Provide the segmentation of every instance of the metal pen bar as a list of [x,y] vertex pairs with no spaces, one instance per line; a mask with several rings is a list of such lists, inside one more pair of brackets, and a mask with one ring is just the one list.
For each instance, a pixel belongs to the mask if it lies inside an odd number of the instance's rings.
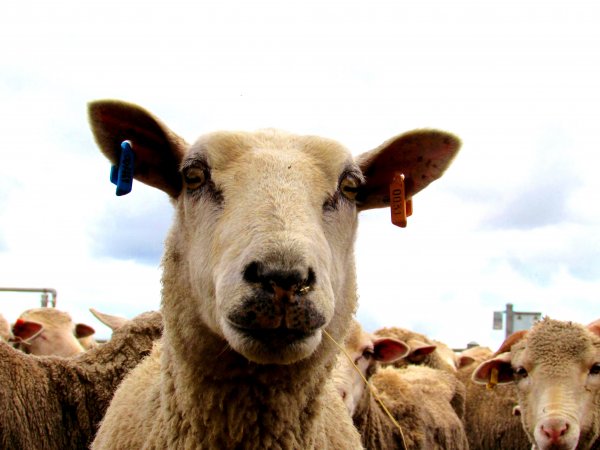
[[57,291],[52,288],[6,288],[0,287],[0,292],[37,292],[42,294],[41,303],[43,308],[48,306],[48,294],[52,294],[52,298],[51,302],[53,307],[57,306],[56,305]]

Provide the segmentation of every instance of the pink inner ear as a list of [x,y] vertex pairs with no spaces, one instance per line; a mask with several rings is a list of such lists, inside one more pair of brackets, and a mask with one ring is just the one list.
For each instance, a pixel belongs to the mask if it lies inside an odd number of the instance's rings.
[[26,321],[22,319],[17,319],[16,323],[13,326],[12,330],[14,336],[24,340],[30,339],[43,330],[43,325],[39,323],[30,321]]
[[402,341],[390,338],[380,338],[375,340],[373,344],[374,346],[375,359],[384,363],[390,363],[402,358],[409,353],[408,345],[403,342]]
[[473,357],[466,355],[460,355],[458,359],[458,368],[461,368],[471,364],[476,361],[475,360]]
[[494,358],[481,363],[473,372],[472,377],[473,381],[480,383],[487,383],[490,381],[492,369],[498,369],[498,384],[504,384],[513,381],[513,374],[511,366],[511,358],[510,353],[504,353]]
[[94,334],[95,332],[94,328],[88,325],[79,323],[75,325],[75,336],[78,338],[82,338],[90,336]]
[[600,319],[597,320],[593,322],[588,325],[588,329],[593,333],[599,336],[600,336]]
[[432,353],[436,350],[437,346],[424,343],[416,343],[413,341],[411,341],[410,353],[407,358],[412,362],[420,362],[424,360],[426,356]]

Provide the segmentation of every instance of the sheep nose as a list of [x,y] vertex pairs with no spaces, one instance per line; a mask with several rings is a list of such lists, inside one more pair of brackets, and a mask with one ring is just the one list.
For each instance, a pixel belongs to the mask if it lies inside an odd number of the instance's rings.
[[307,276],[305,277],[297,270],[268,270],[261,262],[252,262],[246,266],[243,275],[244,280],[251,283],[260,285],[261,289],[268,293],[272,293],[276,301],[285,301],[294,302],[297,296],[304,296],[313,288],[316,278],[314,271],[309,267],[307,271]]
[[325,323],[325,318],[308,294],[313,291],[316,283],[316,276],[311,267],[305,270],[306,275],[302,274],[301,270],[269,270],[266,265],[259,262],[252,262],[245,267],[243,274],[243,279],[252,286],[251,294],[247,296],[236,310],[228,317],[236,326],[248,330],[288,330],[303,333],[312,333]]
[[543,435],[551,442],[557,442],[567,433],[569,429],[569,425],[564,419],[556,418],[551,418],[545,420],[541,425],[541,430]]

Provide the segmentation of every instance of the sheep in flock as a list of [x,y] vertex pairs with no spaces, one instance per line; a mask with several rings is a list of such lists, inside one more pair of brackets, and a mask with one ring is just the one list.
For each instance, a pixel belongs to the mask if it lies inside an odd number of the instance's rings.
[[[363,445],[368,449],[467,449],[468,445],[462,422],[453,405],[458,397],[464,402],[464,388],[453,374],[425,366],[407,365],[400,369],[393,367],[381,367],[382,363],[390,364],[410,354],[409,346],[402,341],[393,338],[377,336],[364,331],[358,322],[354,322],[345,343],[346,354],[340,354],[334,372],[335,383],[361,436]],[[352,360],[362,375],[370,382],[385,406],[400,426],[401,432],[367,387],[351,362]]]
[[139,315],[114,333],[110,341],[103,345],[76,356],[68,358],[52,356],[37,356],[25,354],[0,341],[0,449],[53,449],[60,450],[89,448],[98,426],[117,386],[129,370],[136,366],[142,358],[150,353],[153,344],[162,334],[162,318],[160,313],[152,312]]
[[413,131],[394,138],[356,159],[340,144],[319,137],[299,136],[276,130],[249,132],[216,132],[202,137],[190,146],[149,113],[135,105],[110,100],[90,103],[90,124],[100,149],[116,165],[119,161],[121,141],[131,140],[134,154],[133,178],[167,192],[175,208],[175,220],[166,239],[162,265],[162,307],[165,329],[161,347],[131,373],[116,392],[92,448],[257,448],[348,449],[361,447],[360,438],[332,384],[331,375],[338,350],[324,333],[341,343],[357,305],[354,248],[358,211],[390,205],[390,182],[396,171],[404,173],[408,198],[443,174],[461,144],[458,139],[448,133],[432,130]]
[[[13,326],[13,334],[17,340],[16,346],[25,352],[35,355],[51,355],[67,357],[86,351],[78,339],[93,335],[95,331],[92,327],[79,323],[74,323],[71,317],[67,312],[45,307],[30,309],[22,313]],[[41,332],[31,336],[29,328],[38,324],[42,326]],[[27,340],[23,337],[27,335]]]
[[12,337],[11,329],[9,324],[2,314],[0,314],[0,341],[8,342]]
[[480,364],[473,373],[473,381],[487,385],[514,383],[517,391],[522,425],[533,447],[540,450],[573,449],[583,450],[600,448],[600,320],[585,327],[577,323],[554,320],[546,317],[527,331],[518,332],[508,337],[494,357]]
[[511,384],[500,385],[493,389],[488,389],[472,381],[471,377],[474,370],[480,363],[493,357],[493,351],[487,347],[481,347],[477,346],[460,352],[457,358],[458,362],[458,378],[465,385],[466,391],[465,411],[463,421],[471,450],[494,450],[498,449],[529,450],[531,445],[527,436],[522,427],[520,419],[514,412],[518,404],[518,399],[515,387]]
[[398,327],[384,327],[374,332],[375,336],[386,337],[391,337],[407,343],[410,348],[410,352],[406,357],[394,362],[393,365],[398,368],[404,367],[410,364],[426,366],[455,373],[457,369],[456,357],[454,351],[444,343],[431,339],[424,335],[415,331]]

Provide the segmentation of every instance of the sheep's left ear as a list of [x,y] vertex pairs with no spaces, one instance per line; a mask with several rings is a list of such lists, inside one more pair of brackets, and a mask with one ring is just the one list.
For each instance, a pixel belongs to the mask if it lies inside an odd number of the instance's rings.
[[359,211],[375,208],[390,206],[390,185],[395,172],[404,173],[405,181],[406,199],[409,199],[441,176],[450,164],[460,148],[461,142],[457,137],[449,133],[437,130],[424,129],[411,131],[388,140],[378,147],[357,157],[357,162],[366,179],[366,183],[360,190],[357,196],[357,206]]
[[44,329],[43,325],[37,322],[20,319],[17,319],[15,323],[12,327],[12,333],[17,343],[18,342],[31,340],[38,336]]
[[133,178],[144,183],[162,190],[175,199],[181,191],[183,183],[179,171],[180,163],[187,148],[186,142],[150,113],[138,106],[133,104],[115,100],[100,100],[89,103],[88,108],[89,122],[96,141],[102,152],[114,165],[118,164],[122,140],[131,140],[134,156]]
[[[508,353],[503,353],[492,359],[482,362],[474,371],[471,378],[474,383],[481,384],[491,385],[500,384],[506,384],[514,381],[514,375],[511,364],[511,354],[507,352]],[[495,369],[496,375],[492,376]]]
[[393,338],[381,337],[383,338],[378,338],[373,341],[374,353],[374,359],[383,363],[392,363],[406,356],[409,351],[408,345],[402,341]]

